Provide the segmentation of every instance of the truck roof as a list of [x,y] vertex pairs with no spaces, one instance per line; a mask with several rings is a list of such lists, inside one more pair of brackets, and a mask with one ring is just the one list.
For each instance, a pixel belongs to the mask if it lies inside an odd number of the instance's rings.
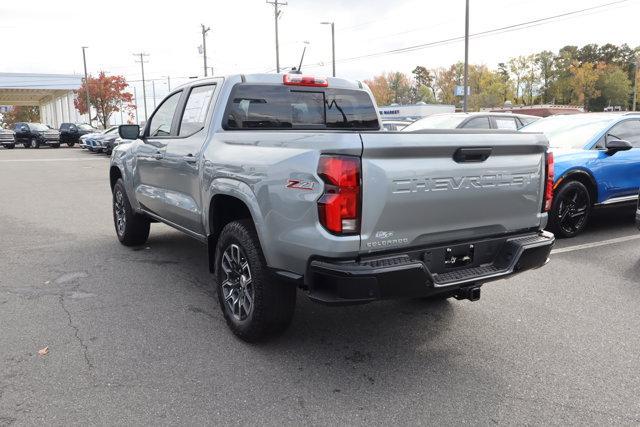
[[[254,73],[252,74],[231,74],[223,76],[205,77],[194,79],[177,87],[184,87],[218,78],[222,78],[226,80],[237,81],[243,81],[250,83],[279,84],[283,84],[283,76],[287,74],[287,73],[276,74],[278,73]],[[365,90],[365,85],[360,81],[334,77],[316,76],[328,80],[328,88],[337,88],[346,89]],[[307,76],[312,74],[301,73],[302,76]]]

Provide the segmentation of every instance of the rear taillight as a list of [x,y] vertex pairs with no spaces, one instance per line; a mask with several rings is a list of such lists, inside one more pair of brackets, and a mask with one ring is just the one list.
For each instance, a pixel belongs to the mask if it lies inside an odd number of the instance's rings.
[[328,87],[328,79],[311,76],[302,75],[296,74],[284,74],[283,77],[283,83],[286,85],[300,86],[319,87]]
[[359,232],[360,220],[360,159],[356,157],[344,156],[321,156],[319,161],[318,174],[325,183],[323,195],[318,200],[318,208],[320,223],[329,231],[335,234],[354,234]]
[[547,212],[551,210],[553,199],[554,170],[554,158],[552,152],[547,152],[546,159],[546,183],[545,187],[544,200],[543,211]]

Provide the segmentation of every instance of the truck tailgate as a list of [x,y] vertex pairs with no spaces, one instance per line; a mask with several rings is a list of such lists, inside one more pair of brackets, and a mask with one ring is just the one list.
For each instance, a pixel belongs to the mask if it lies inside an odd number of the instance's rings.
[[546,217],[542,210],[545,174],[545,153],[548,144],[543,135],[508,132],[460,131],[425,131],[417,133],[387,132],[361,134],[363,144],[362,163],[362,202],[361,251],[367,253],[444,242],[468,241],[489,236],[496,236],[538,227]]

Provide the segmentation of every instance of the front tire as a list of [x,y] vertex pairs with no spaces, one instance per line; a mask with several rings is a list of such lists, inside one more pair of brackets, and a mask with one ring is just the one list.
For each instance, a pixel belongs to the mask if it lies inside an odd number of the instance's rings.
[[51,147],[54,148],[60,148],[60,143],[54,143],[56,144],[51,144]]
[[294,285],[278,281],[269,270],[263,256],[254,226],[250,220],[241,220],[228,223],[221,232],[216,249],[216,279],[219,304],[228,326],[237,337],[248,342],[256,342],[284,332],[291,322],[294,313],[296,298],[296,290]]
[[116,181],[113,191],[113,212],[114,224],[119,241],[126,246],[138,246],[144,244],[148,239],[150,228],[150,221],[146,216],[135,213],[128,199],[122,179],[121,178]]
[[569,181],[562,184],[558,189],[554,191],[554,197],[551,211],[549,213],[549,229],[557,236],[568,238],[575,237],[585,229],[591,213],[592,205],[591,197],[589,192],[585,185],[578,181]]

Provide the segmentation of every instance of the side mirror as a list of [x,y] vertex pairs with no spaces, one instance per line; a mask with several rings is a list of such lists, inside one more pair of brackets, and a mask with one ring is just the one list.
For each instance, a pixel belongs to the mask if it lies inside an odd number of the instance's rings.
[[605,147],[608,154],[612,155],[619,151],[626,151],[632,149],[632,144],[625,140],[616,139],[606,140]]
[[126,124],[128,125],[120,125],[118,129],[119,136],[123,139],[130,140],[137,140],[140,136],[140,125],[132,125]]
[[28,128],[26,126],[22,126],[21,128],[20,126],[20,132],[24,133],[28,132]]

